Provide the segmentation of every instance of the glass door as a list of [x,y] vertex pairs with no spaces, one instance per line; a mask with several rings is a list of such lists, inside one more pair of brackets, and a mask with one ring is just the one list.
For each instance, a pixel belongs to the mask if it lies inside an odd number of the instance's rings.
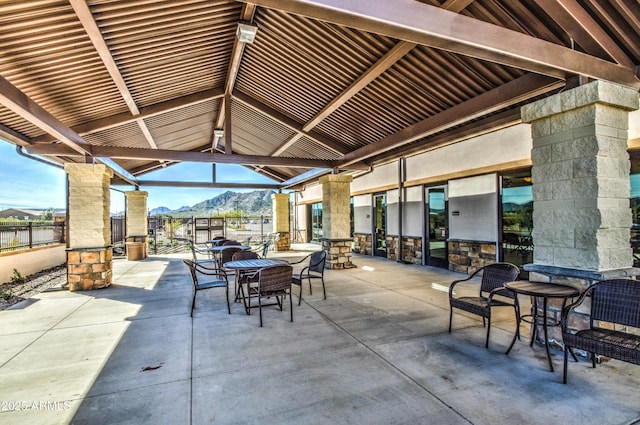
[[374,221],[374,245],[373,243],[374,248],[373,252],[375,256],[387,257],[386,244],[386,194],[376,194],[374,197],[373,207]]
[[448,226],[448,216],[446,192],[446,186],[431,187],[426,189],[427,193],[426,199],[428,204],[426,210],[428,215],[427,220],[428,225],[427,246],[427,265],[444,268],[448,268],[448,252],[447,248]]

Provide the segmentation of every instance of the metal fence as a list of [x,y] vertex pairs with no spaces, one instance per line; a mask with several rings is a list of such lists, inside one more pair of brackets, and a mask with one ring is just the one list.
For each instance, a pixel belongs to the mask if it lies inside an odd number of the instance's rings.
[[50,222],[30,221],[28,222],[8,222],[0,223],[0,252],[8,252],[33,248],[35,247],[61,243],[65,243],[65,222]]
[[200,217],[182,218],[154,217],[148,217],[149,245],[149,252],[154,254],[159,253],[169,253],[186,252],[187,248],[175,239],[188,239],[193,241],[197,244],[203,244],[207,241],[217,236],[221,236],[241,242],[253,244],[259,244],[272,237],[273,229],[272,216],[214,217]]

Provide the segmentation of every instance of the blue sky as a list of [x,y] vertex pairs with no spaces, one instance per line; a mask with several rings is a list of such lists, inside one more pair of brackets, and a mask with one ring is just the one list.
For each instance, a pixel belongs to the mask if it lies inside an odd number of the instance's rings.
[[[65,208],[66,184],[66,176],[63,170],[23,157],[16,153],[16,146],[0,139],[0,209],[13,208]],[[202,201],[213,198],[227,189],[196,189],[149,187],[143,186],[141,190],[149,191],[148,208],[152,209],[161,206],[176,209],[182,206],[190,206]],[[212,164],[198,163],[182,163],[143,175],[140,179],[153,180],[211,181],[212,171]],[[217,181],[239,183],[273,183],[275,182],[242,166],[221,164],[216,167]],[[124,195],[116,190],[111,190],[111,212],[119,212],[124,210]],[[134,189],[130,186],[115,186],[115,189],[125,191]],[[252,190],[238,190],[238,192],[246,192]]]

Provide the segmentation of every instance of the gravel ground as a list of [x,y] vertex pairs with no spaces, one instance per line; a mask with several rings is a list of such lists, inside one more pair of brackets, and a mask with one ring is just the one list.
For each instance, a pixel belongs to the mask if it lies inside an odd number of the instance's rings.
[[0,310],[3,310],[13,305],[51,288],[59,288],[66,283],[66,266],[65,264],[27,276],[25,283],[18,284],[9,282],[9,283],[0,284]]

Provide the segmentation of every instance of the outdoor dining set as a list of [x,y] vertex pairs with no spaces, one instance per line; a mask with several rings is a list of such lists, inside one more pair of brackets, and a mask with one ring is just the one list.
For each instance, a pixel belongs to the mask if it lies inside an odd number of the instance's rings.
[[[242,303],[247,316],[253,308],[259,308],[260,326],[263,327],[262,307],[277,305],[282,312],[284,300],[289,297],[290,320],[293,322],[292,284],[299,287],[298,306],[302,299],[302,282],[308,281],[310,294],[312,290],[311,279],[317,279],[322,283],[324,298],[326,300],[326,292],[324,280],[324,272],[326,252],[320,251],[311,253],[299,261],[291,262],[284,259],[271,259],[267,257],[271,243],[267,241],[256,247],[252,247],[247,240],[240,242],[220,237],[206,241],[205,247],[198,247],[189,240],[187,243],[192,253],[192,259],[184,260],[190,271],[194,289],[191,306],[191,316],[195,307],[196,293],[200,290],[214,288],[225,288],[228,314],[232,314],[229,294],[230,280],[234,281],[234,302]],[[302,268],[294,273],[294,265],[300,265]],[[198,254],[207,256],[199,259]]]
[[[454,281],[449,288],[450,315],[449,320],[449,333],[452,329],[453,308],[457,308],[482,317],[484,325],[487,329],[485,347],[489,347],[492,307],[510,307],[514,309],[516,318],[516,329],[511,343],[505,354],[509,354],[520,335],[520,323],[525,322],[531,324],[531,347],[536,339],[539,327],[543,330],[546,355],[550,370],[554,369],[549,347],[548,327],[561,326],[564,351],[563,383],[567,383],[567,370],[569,353],[577,363],[574,350],[582,350],[589,355],[594,369],[596,365],[596,356],[604,356],[640,365],[640,281],[632,279],[609,279],[596,282],[583,291],[567,284],[519,280],[520,269],[511,263],[495,263],[478,269],[468,277]],[[479,283],[479,291],[471,296],[457,296],[456,289],[468,282]],[[522,315],[520,309],[519,296],[530,296],[532,302],[531,313]],[[561,306],[560,320],[553,318],[548,310],[551,299],[560,300]],[[588,320],[575,320],[576,315],[588,313]],[[481,281],[472,279],[482,273]]]

